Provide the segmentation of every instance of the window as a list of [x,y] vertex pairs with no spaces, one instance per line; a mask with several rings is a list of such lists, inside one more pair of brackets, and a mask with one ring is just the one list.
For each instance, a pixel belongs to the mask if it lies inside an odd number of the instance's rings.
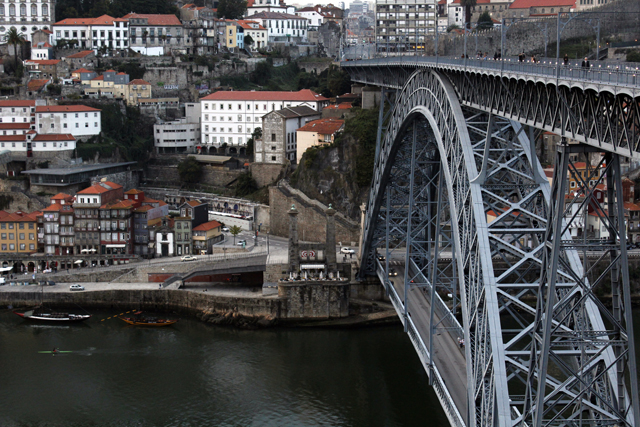
[[276,141],[276,135],[277,134],[273,133],[271,135],[271,141],[274,142]]
[[15,250],[15,244],[9,244],[9,250]]

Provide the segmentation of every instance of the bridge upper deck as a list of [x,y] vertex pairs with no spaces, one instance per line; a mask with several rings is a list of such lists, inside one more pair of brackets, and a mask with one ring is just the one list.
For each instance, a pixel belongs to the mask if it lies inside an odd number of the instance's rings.
[[[342,67],[381,67],[428,68],[484,74],[509,78],[516,78],[571,87],[579,86],[584,89],[592,88],[597,91],[606,91],[614,93],[624,92],[633,97],[640,96],[640,71],[638,67],[625,64],[609,63],[600,64],[589,68],[584,68],[574,63],[556,65],[555,61],[533,63],[507,59],[502,60],[441,57],[407,56],[390,57],[365,60],[340,62]],[[389,87],[401,88],[406,80],[401,77],[389,83]]]

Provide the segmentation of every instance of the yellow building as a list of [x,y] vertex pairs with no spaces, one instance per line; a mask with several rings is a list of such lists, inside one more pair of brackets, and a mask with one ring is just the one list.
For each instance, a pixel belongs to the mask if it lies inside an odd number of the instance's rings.
[[117,97],[122,97],[128,105],[138,105],[140,99],[147,99],[152,97],[152,93],[151,84],[141,79],[135,79],[127,84],[120,85],[116,85],[115,89],[118,94]]
[[39,212],[35,212],[28,214],[22,212],[8,213],[4,211],[0,211],[0,253],[32,253],[37,251],[37,221],[36,217]]
[[296,159],[300,161],[305,151],[312,146],[325,145],[333,143],[335,138],[336,133],[343,129],[344,125],[344,120],[329,118],[309,121],[302,127],[297,130],[297,136]]
[[237,46],[237,23],[234,21],[228,21],[225,28],[224,45],[229,49],[235,49]]
[[193,254],[199,254],[201,255],[210,254],[213,244],[224,239],[224,237],[221,230],[222,226],[218,221],[210,221],[193,228],[192,238],[193,242]]

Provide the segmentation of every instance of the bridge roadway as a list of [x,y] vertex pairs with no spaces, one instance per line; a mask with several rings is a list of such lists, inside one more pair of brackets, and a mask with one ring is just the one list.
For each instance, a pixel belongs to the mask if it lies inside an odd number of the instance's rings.
[[[451,333],[442,327],[442,320],[436,309],[434,313],[434,321],[436,328],[433,339],[433,361],[465,425],[468,425],[467,418],[468,409],[467,400],[467,383],[466,362],[463,349],[459,347],[455,333]],[[415,287],[409,287],[407,313],[416,328],[416,332],[420,335],[421,341],[428,346],[429,340],[431,305],[425,288]],[[390,267],[394,268],[398,275],[389,277],[389,281],[392,285],[392,289],[386,288],[390,293],[395,291],[397,298],[400,302],[405,302],[404,275],[405,266],[403,260],[390,260]],[[404,315],[402,309],[393,304],[402,320]],[[429,372],[428,362],[422,360],[425,370]],[[422,349],[417,348],[419,355]],[[395,299],[391,295],[392,302]]]

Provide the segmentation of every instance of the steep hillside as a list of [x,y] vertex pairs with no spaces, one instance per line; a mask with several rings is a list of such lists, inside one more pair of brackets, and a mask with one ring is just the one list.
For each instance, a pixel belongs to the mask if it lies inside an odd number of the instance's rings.
[[346,121],[344,131],[338,135],[335,144],[311,148],[307,150],[299,161],[297,169],[289,178],[290,183],[293,187],[302,191],[311,198],[315,198],[325,204],[331,204],[339,211],[357,221],[360,221],[360,205],[366,202],[373,171],[377,122],[377,110],[358,110],[353,118]]

